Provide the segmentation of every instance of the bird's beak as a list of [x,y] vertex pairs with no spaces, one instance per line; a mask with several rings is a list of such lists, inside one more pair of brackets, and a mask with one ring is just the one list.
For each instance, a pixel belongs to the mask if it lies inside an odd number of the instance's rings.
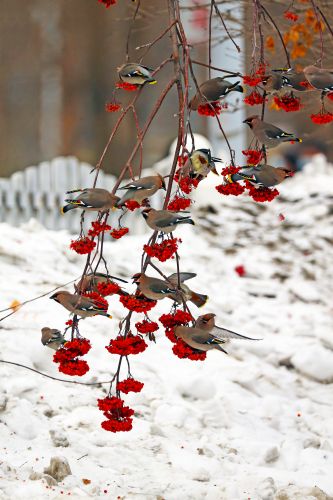
[[242,123],[250,124],[248,123],[250,123],[249,119],[245,119]]

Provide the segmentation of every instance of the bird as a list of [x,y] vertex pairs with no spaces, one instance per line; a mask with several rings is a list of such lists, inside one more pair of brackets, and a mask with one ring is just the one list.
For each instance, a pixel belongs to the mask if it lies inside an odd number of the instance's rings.
[[66,341],[62,333],[57,329],[52,329],[48,327],[43,327],[41,330],[42,334],[41,341],[43,345],[48,347],[54,350],[57,350],[58,348],[63,346],[66,342]]
[[191,110],[197,110],[200,105],[204,105],[208,103],[215,102],[227,96],[231,91],[244,92],[243,86],[239,85],[240,81],[233,83],[226,80],[222,77],[217,77],[206,81],[199,86],[199,89],[191,100],[189,106]]
[[261,185],[265,187],[269,187],[274,186],[279,184],[288,177],[292,176],[294,174],[290,171],[282,168],[277,168],[267,164],[258,164],[258,165],[251,167],[246,166],[242,167],[238,173],[234,174],[228,174],[226,177],[227,181],[231,183],[236,181],[247,180],[256,185]]
[[141,86],[147,83],[150,84],[156,84],[157,82],[152,75],[154,70],[148,67],[138,63],[126,63],[118,68],[118,75],[121,81],[131,84]]
[[302,142],[302,139],[296,137],[294,134],[286,132],[272,124],[265,122],[260,119],[259,115],[253,115],[244,120],[243,123],[246,123],[251,129],[254,134],[258,140],[268,148],[273,148],[284,142]]
[[195,273],[185,272],[180,272],[178,277],[178,273],[174,273],[170,275],[167,279],[178,288],[178,278],[180,283],[180,288],[182,292],[185,301],[190,301],[199,308],[204,306],[208,300],[208,295],[200,294],[191,290],[188,286],[184,284],[184,282],[195,277],[196,275]]
[[244,336],[224,328],[217,327],[215,324],[215,314],[210,313],[198,317],[193,327],[179,326],[175,327],[174,332],[177,338],[180,338],[191,347],[200,351],[208,351],[214,349],[227,353],[222,347],[221,344],[225,344],[231,339],[260,340]]
[[273,74],[277,77],[282,79],[283,85],[290,87],[294,90],[300,92],[315,90],[308,82],[304,71],[297,71],[292,68],[281,68],[279,69],[275,69],[271,70]]
[[210,149],[195,149],[190,155],[184,165],[180,170],[181,177],[188,177],[195,178],[201,180],[206,177],[211,171],[217,175],[219,174],[216,169],[215,162],[222,162],[222,159],[218,158],[212,156]]
[[284,84],[285,84],[282,75],[278,73],[273,72],[267,75],[266,75],[262,81],[266,93],[276,93],[283,88]]
[[137,273],[132,276],[133,282],[137,284],[140,291],[143,295],[149,299],[154,300],[159,300],[163,299],[167,297],[173,300],[176,300],[177,294],[179,298],[179,292],[176,286],[164,280],[157,278],[148,276],[143,273]]
[[141,178],[135,181],[131,181],[131,182],[119,188],[121,190],[126,190],[126,192],[121,199],[118,199],[116,206],[121,207],[128,201],[135,201],[141,204],[145,199],[150,197],[154,194],[160,189],[166,190],[166,185],[163,177],[159,174],[155,175]]
[[316,89],[320,90],[325,93],[333,91],[333,69],[319,68],[313,65],[311,65],[304,68],[303,71],[308,82]]
[[71,210],[76,209],[80,209],[90,211],[106,211],[110,209],[115,209],[117,201],[119,201],[119,197],[102,188],[88,188],[84,189],[81,189],[69,191],[65,194],[79,193],[76,198],[72,199],[67,199],[65,200],[67,204],[60,209],[63,214]]
[[107,313],[107,306],[103,303],[96,299],[91,298],[82,296],[76,294],[72,294],[67,291],[58,291],[49,298],[53,299],[72,313],[79,316],[83,318],[90,317],[97,315],[101,315],[109,318],[113,317]]
[[[87,291],[91,291],[98,292],[98,284],[105,284],[109,283],[113,280],[119,281],[123,283],[127,283],[127,281],[117,277],[98,272],[93,273],[85,274],[77,284],[74,284],[75,291],[83,293]],[[127,295],[127,293],[121,289],[117,293],[121,295]]]
[[[147,208],[142,211],[142,215],[146,221],[147,225],[154,230],[160,231],[166,234],[170,233],[176,229],[179,224],[188,224],[195,225],[194,221],[192,220],[190,216],[182,216],[177,213],[179,212],[164,210],[156,210],[151,208]],[[182,215],[187,212],[182,211]]]

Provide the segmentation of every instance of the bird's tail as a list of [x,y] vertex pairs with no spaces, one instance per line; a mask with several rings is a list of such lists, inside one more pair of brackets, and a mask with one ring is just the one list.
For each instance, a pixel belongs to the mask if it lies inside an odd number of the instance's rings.
[[150,77],[146,79],[146,82],[151,85],[153,85],[157,83],[157,79],[156,81],[153,77]]
[[63,215],[64,214],[69,211],[77,208],[77,205],[69,203],[70,204],[64,205],[66,206],[61,207],[60,211]]
[[203,294],[199,294],[195,292],[192,292],[191,294],[190,301],[199,308],[204,306],[208,300],[209,297],[208,296]]
[[215,348],[216,349],[228,355],[228,352],[224,350],[221,346],[222,345],[216,345]]
[[187,218],[180,219],[176,222],[179,224],[188,224],[195,225],[195,222],[189,217]]

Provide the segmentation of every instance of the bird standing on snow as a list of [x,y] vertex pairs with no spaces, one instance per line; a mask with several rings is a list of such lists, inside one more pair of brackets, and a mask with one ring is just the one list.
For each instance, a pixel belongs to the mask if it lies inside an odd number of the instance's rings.
[[302,139],[298,138],[293,134],[285,132],[281,129],[269,123],[265,122],[260,119],[259,115],[249,116],[246,120],[242,122],[248,124],[256,138],[263,144],[268,148],[273,148],[284,142],[302,142]]
[[232,182],[244,180],[248,180],[250,182],[255,185],[261,185],[265,187],[271,187],[279,184],[286,178],[291,176],[292,172],[285,170],[281,168],[276,168],[272,166],[265,164],[259,164],[252,167],[241,167],[241,169],[238,173],[234,174],[228,174],[226,178],[228,182]]
[[243,87],[239,85],[240,81],[233,83],[226,80],[222,77],[217,77],[206,81],[199,86],[199,89],[195,95],[190,101],[189,106],[191,110],[197,110],[200,105],[205,105],[205,104],[218,101],[223,98],[232,91],[243,92]]
[[206,177],[211,171],[217,175],[219,174],[216,169],[215,162],[222,162],[221,158],[212,157],[210,149],[198,149],[194,150],[187,160],[185,164],[181,169],[180,173],[182,177],[186,177],[197,178],[201,180]]
[[319,68],[313,65],[309,65],[303,69],[305,76],[308,82],[316,89],[320,90],[325,93],[333,91],[333,69]]
[[58,348],[63,346],[66,342],[66,341],[62,333],[57,329],[51,329],[47,327],[43,327],[41,330],[42,334],[41,341],[43,345],[48,347],[54,350],[57,350]]
[[83,318],[90,317],[97,315],[101,315],[109,318],[113,317],[107,313],[107,308],[104,303],[100,302],[98,299],[94,299],[70,293],[66,291],[58,291],[49,298],[53,299],[72,313],[79,316]]
[[68,191],[67,194],[79,192],[80,194],[76,198],[72,199],[67,199],[65,200],[68,204],[61,208],[61,212],[64,213],[74,209],[80,209],[90,211],[106,211],[115,208],[119,197],[112,194],[108,191],[104,189],[100,188],[87,188],[87,189]]
[[166,234],[171,233],[180,224],[188,224],[195,225],[194,221],[188,216],[184,216],[178,215],[178,212],[171,211],[165,210],[157,210],[150,208],[142,210],[142,214],[145,219],[147,224],[151,229],[155,230],[160,231]]
[[180,338],[192,348],[202,351],[208,351],[213,349],[217,349],[228,354],[221,346],[221,344],[225,344],[231,339],[257,340],[259,339],[254,339],[241,335],[229,330],[215,326],[215,314],[206,314],[202,316],[199,316],[195,323],[195,327],[177,326],[174,330],[176,337]]
[[118,75],[121,81],[131,84],[141,86],[147,83],[151,84],[155,84],[158,82],[152,77],[153,69],[150,68],[137,63],[127,63],[118,68]]
[[135,181],[132,181],[118,189],[122,190],[125,189],[127,190],[123,196],[117,203],[117,207],[121,207],[128,201],[135,201],[140,204],[146,199],[150,197],[154,194],[160,189],[166,190],[166,186],[163,177],[159,174],[156,175],[144,177]]

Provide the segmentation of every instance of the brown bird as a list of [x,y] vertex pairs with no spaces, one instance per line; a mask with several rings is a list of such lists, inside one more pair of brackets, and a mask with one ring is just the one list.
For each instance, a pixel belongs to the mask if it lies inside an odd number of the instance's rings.
[[[147,208],[142,211],[142,215],[145,219],[149,227],[154,230],[161,231],[166,234],[174,231],[179,224],[188,224],[195,225],[194,221],[188,216],[184,216],[178,215],[178,212],[171,211],[165,210],[156,210],[151,208]],[[186,213],[184,210],[182,214]]]
[[284,84],[284,81],[282,77],[283,76],[278,73],[273,72],[265,76],[262,82],[264,86],[264,88],[267,93],[276,93],[283,88]]
[[[208,296],[206,295],[197,293],[191,290],[188,286],[184,284],[184,282],[195,277],[196,275],[195,273],[181,272],[179,274],[180,288],[183,294],[183,298],[184,298],[186,302],[189,301],[191,302],[199,308],[204,306],[208,300]],[[168,276],[168,280],[178,289],[178,273],[173,273],[172,275]],[[176,298],[177,302],[180,303],[180,300]]]
[[121,207],[128,201],[135,201],[140,204],[146,199],[150,197],[154,194],[160,189],[166,190],[166,186],[163,177],[159,174],[156,175],[144,177],[137,180],[129,183],[119,188],[121,190],[126,189],[127,191],[123,196],[117,203],[117,207]]
[[309,83],[305,75],[304,71],[297,71],[292,68],[284,68],[280,69],[276,69],[272,70],[273,74],[282,79],[283,83],[283,86],[287,86],[298,92],[311,91],[315,90]]
[[239,85],[240,81],[233,83],[226,80],[222,77],[217,77],[206,81],[199,86],[199,90],[191,100],[189,106],[191,110],[197,110],[200,105],[205,105],[205,104],[218,101],[223,98],[229,93],[233,91],[243,92],[243,87]]
[[57,350],[58,348],[63,346],[66,342],[66,341],[62,333],[57,329],[52,329],[47,327],[43,327],[41,330],[42,334],[41,339],[42,344],[54,350]]
[[193,151],[185,163],[180,172],[182,177],[188,177],[195,178],[201,180],[207,176],[211,171],[217,175],[219,174],[216,169],[215,162],[222,162],[221,158],[212,157],[210,149],[198,149]]
[[308,82],[315,88],[324,92],[329,92],[333,91],[333,69],[319,68],[313,65],[309,65],[303,69],[305,76]]
[[[78,283],[74,285],[75,291],[83,293],[87,291],[91,291],[98,292],[98,284],[106,284],[112,282],[112,280],[121,281],[119,282],[127,283],[127,281],[117,277],[97,272],[95,273],[91,273],[84,275]],[[127,295],[127,293],[121,289],[117,293],[120,295]]]
[[302,142],[302,139],[298,138],[293,134],[285,132],[281,129],[269,123],[265,122],[260,119],[259,115],[249,116],[246,120],[242,122],[248,124],[257,139],[268,148],[273,148],[284,142]]
[[180,296],[176,286],[161,279],[153,277],[150,277],[142,273],[137,273],[132,276],[133,282],[137,284],[140,291],[144,296],[152,300],[160,300],[166,298],[166,297],[176,301]]
[[80,295],[72,294],[66,291],[58,291],[49,298],[53,299],[72,313],[79,316],[83,318],[90,317],[97,315],[101,315],[109,318],[113,317],[107,313],[107,308],[104,303],[100,302],[99,300],[81,296]]
[[80,192],[80,193],[76,198],[72,199],[67,199],[65,200],[68,204],[61,208],[61,212],[64,213],[74,209],[80,209],[90,211],[104,211],[115,208],[118,201],[119,197],[115,195],[104,189],[98,188],[87,188],[87,189],[68,191],[67,194]]
[[147,83],[151,84],[155,84],[158,82],[152,77],[153,69],[150,68],[141,64],[135,63],[127,63],[118,68],[118,74],[121,81],[131,84],[141,86]]
[[218,327],[215,324],[215,314],[207,314],[198,317],[195,323],[194,327],[177,326],[174,330],[175,335],[193,348],[202,351],[208,351],[213,349],[217,349],[227,354],[227,353],[221,346],[221,344],[225,344],[231,339],[260,340],[258,339],[254,339],[241,335],[227,329]]
[[275,186],[279,184],[288,177],[292,176],[294,174],[292,172],[285,169],[280,168],[276,168],[270,165],[264,164],[259,164],[256,166],[250,167],[246,166],[241,168],[239,172],[235,174],[229,174],[225,177],[229,182],[233,182],[242,180],[246,180],[250,181],[253,185],[261,185],[267,187]]

